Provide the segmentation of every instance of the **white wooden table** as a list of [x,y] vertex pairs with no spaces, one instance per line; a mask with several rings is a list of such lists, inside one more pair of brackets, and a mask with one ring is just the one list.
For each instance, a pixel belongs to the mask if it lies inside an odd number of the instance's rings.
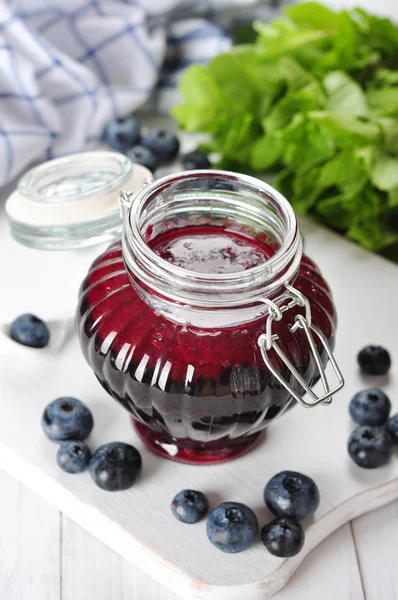
[[[6,600],[179,600],[179,597],[154,582],[85,531],[10,476],[0,471],[0,598]],[[278,600],[394,600],[398,597],[398,570],[396,564],[396,540],[398,536],[398,501],[359,518],[339,530],[310,554],[289,584],[274,597]],[[377,5],[371,0],[360,0],[354,4],[398,18],[398,0],[381,0]],[[350,0],[328,0],[331,6],[350,6]],[[5,227],[4,215],[0,213],[0,230]],[[6,260],[2,256],[1,263],[3,269],[7,267]]]

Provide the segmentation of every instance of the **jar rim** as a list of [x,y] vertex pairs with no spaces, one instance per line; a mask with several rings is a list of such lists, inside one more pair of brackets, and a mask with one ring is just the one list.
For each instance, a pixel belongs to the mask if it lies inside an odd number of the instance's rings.
[[[269,184],[252,176],[221,170],[212,169],[210,170],[194,170],[171,174],[155,181],[141,190],[133,200],[126,221],[126,228],[127,240],[141,254],[148,260],[159,264],[173,276],[181,280],[193,277],[204,284],[209,283],[232,284],[239,282],[248,277],[255,281],[263,275],[275,276],[282,271],[298,252],[301,259],[301,243],[296,216],[292,207],[286,198]],[[285,219],[287,232],[283,242],[271,257],[265,262],[242,272],[224,273],[226,274],[201,273],[178,266],[169,262],[158,255],[146,242],[140,230],[139,220],[146,203],[159,194],[171,184],[178,183],[191,179],[209,178],[210,177],[246,184],[277,203]],[[131,263],[129,252],[124,250],[124,256],[127,266]]]

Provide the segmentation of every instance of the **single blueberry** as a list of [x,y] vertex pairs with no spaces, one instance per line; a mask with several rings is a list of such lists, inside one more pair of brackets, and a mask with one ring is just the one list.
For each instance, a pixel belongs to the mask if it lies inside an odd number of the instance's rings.
[[44,432],[51,441],[60,442],[70,440],[84,440],[90,435],[94,424],[91,412],[80,400],[70,397],[60,397],[46,406],[41,421]]
[[184,523],[191,524],[199,522],[207,513],[209,504],[206,496],[201,491],[189,490],[185,489],[178,493],[174,498],[171,504],[171,510],[176,519]]
[[206,154],[198,150],[197,150],[186,153],[182,158],[182,163],[184,170],[189,170],[208,169],[212,166]]
[[372,388],[363,390],[354,395],[350,402],[349,411],[352,418],[355,422],[361,425],[381,425],[385,423],[388,418],[391,408],[391,403],[387,395],[381,390],[377,388]]
[[126,118],[120,118],[112,120],[105,126],[103,134],[104,141],[112,148],[120,152],[125,153],[135,145],[139,143],[140,137],[140,126],[137,120],[131,116]]
[[148,148],[144,146],[140,145],[136,145],[131,148],[127,153],[127,157],[128,156],[132,162],[143,166],[147,168],[151,171],[155,171],[158,165],[158,160],[155,154]]
[[68,473],[75,474],[80,473],[87,469],[91,456],[91,451],[85,442],[77,440],[70,440],[72,441],[63,442],[60,446],[57,453],[57,465],[63,470]]
[[396,414],[390,417],[387,421],[385,425],[385,428],[388,432],[392,438],[393,442],[398,445],[398,413],[396,413]]
[[389,352],[381,346],[370,345],[363,348],[359,353],[357,357],[358,363],[362,372],[369,375],[385,375],[389,370],[391,366],[391,358]]
[[147,132],[143,133],[141,143],[152,151],[158,158],[160,162],[166,162],[175,159],[178,154],[180,146],[179,140],[175,134],[167,129],[157,128],[150,128]]
[[388,462],[392,454],[393,448],[393,441],[391,436],[384,427],[376,426],[370,426],[366,425],[357,427],[350,435],[348,443],[348,450],[349,454],[356,464],[361,467],[370,469],[382,466]]
[[296,518],[300,520],[313,515],[319,505],[320,499],[319,491],[314,481],[309,477],[300,473],[291,471],[282,471],[271,478],[265,487],[264,492],[264,499],[267,506],[275,515],[279,516]]
[[48,345],[50,338],[50,333],[47,326],[43,320],[32,314],[24,314],[15,319],[11,324],[9,333],[11,338],[15,341],[23,345],[35,348],[42,348]]
[[142,462],[141,456],[136,448],[128,444],[120,442],[113,442],[104,445],[97,449],[90,460],[89,469],[93,481],[102,489],[108,491],[118,491],[127,489],[131,487],[136,479],[141,468]]
[[289,517],[279,517],[264,526],[261,532],[261,540],[271,554],[278,557],[291,557],[297,555],[301,550],[304,544],[305,537],[304,532],[300,524],[296,519]]
[[257,519],[253,511],[247,506],[243,504],[235,502],[225,502],[216,507],[210,514],[207,521],[207,535],[211,543],[223,552],[230,553],[236,553],[244,551],[254,543],[258,535],[258,524]]

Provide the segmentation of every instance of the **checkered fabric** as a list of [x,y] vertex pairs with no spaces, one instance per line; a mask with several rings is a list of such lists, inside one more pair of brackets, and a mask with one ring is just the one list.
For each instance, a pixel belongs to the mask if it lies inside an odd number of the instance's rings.
[[4,185],[30,163],[93,148],[99,143],[104,125],[110,119],[126,115],[147,103],[157,110],[167,110],[176,100],[176,83],[183,69],[191,63],[208,61],[211,57],[229,47],[230,41],[220,25],[227,28],[233,20],[254,17],[254,7],[259,5],[269,18],[277,9],[275,0],[142,0],[0,0],[0,186]]

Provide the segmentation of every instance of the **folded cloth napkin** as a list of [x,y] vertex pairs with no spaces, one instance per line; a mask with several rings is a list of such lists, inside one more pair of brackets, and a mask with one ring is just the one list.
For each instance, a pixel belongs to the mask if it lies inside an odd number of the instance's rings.
[[93,148],[99,142],[104,125],[109,119],[127,115],[150,100],[152,108],[166,110],[176,101],[176,85],[178,76],[185,67],[195,62],[206,62],[213,56],[229,47],[230,41],[220,25],[228,27],[235,18],[254,18],[255,9],[265,10],[262,16],[269,17],[278,10],[278,0],[142,0],[0,0],[0,186],[4,185],[30,163]]

